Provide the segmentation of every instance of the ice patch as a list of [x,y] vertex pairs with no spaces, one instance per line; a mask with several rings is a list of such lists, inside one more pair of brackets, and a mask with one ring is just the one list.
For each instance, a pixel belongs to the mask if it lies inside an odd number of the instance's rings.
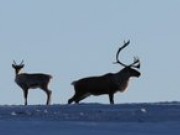
[[12,111],[14,112],[11,112],[12,117],[13,116],[16,116],[17,115],[16,112]]
[[143,113],[147,113],[147,110],[145,108],[141,108],[141,112]]

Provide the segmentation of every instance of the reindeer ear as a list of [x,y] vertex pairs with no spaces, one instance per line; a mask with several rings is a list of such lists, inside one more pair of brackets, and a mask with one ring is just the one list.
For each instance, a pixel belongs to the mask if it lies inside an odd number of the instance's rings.
[[22,69],[24,66],[24,64],[21,64]]
[[16,65],[12,64],[12,67],[15,68],[15,66]]

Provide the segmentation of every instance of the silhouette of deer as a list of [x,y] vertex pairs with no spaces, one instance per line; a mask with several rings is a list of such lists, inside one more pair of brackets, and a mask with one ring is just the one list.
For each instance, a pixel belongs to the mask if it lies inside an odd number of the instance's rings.
[[85,78],[72,82],[72,84],[74,87],[75,93],[73,97],[68,100],[68,104],[70,104],[73,102],[78,103],[82,100],[91,95],[95,95],[96,96],[104,94],[108,94],[109,96],[110,104],[114,104],[114,94],[119,91],[122,92],[124,92],[128,85],[129,79],[132,77],[140,77],[141,73],[135,69],[140,69],[140,60],[136,57],[134,57],[134,61],[132,64],[128,65],[125,64],[121,62],[118,58],[120,53],[125,47],[129,45],[130,41],[130,40],[127,42],[124,41],[124,42],[123,46],[119,48],[116,54],[116,62],[113,64],[119,64],[124,67],[123,69],[116,73],[108,73],[104,75],[100,76],[90,77]]
[[42,89],[47,95],[47,100],[46,104],[49,105],[50,103],[52,92],[52,91],[48,89],[48,85],[52,77],[51,75],[38,73],[36,74],[20,73],[21,70],[24,66],[23,61],[18,65],[14,60],[12,66],[15,70],[15,81],[19,87],[21,87],[23,91],[24,97],[24,105],[25,105],[29,104],[27,102],[28,93],[29,89],[33,89],[38,88]]

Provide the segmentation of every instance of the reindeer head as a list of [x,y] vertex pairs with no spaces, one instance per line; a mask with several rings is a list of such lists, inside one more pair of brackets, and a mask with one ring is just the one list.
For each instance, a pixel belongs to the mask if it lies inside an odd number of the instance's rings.
[[15,60],[13,60],[12,68],[13,67],[15,69],[16,75],[19,74],[20,70],[24,67],[24,63],[23,65],[24,61],[22,60],[23,61],[19,64],[16,64]]
[[141,73],[137,70],[135,69],[140,69],[140,61],[138,57],[134,57],[134,62],[132,64],[128,65],[124,64],[125,63],[120,62],[119,57],[120,52],[127,46],[129,45],[130,41],[130,40],[127,42],[124,41],[124,45],[118,49],[118,50],[116,54],[116,62],[113,64],[119,64],[123,66],[125,68],[121,70],[123,71],[122,72],[127,74],[131,77],[140,77]]

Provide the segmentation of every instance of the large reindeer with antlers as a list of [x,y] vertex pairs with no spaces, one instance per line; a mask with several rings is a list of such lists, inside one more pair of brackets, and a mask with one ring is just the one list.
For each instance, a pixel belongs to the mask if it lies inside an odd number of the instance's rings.
[[31,89],[39,88],[43,90],[47,95],[47,100],[46,104],[49,105],[50,103],[52,92],[52,91],[48,89],[48,85],[52,77],[51,75],[45,74],[39,74],[41,73],[36,74],[20,73],[21,70],[24,66],[23,61],[18,65],[14,60],[12,66],[15,70],[15,75],[16,73],[15,79],[15,83],[16,81],[17,85],[21,87],[23,91],[24,95],[24,100],[25,100],[24,104],[27,105],[28,90]]
[[121,62],[118,58],[120,53],[125,47],[129,45],[130,41],[126,42],[124,40],[124,45],[118,49],[116,56],[116,62],[113,64],[119,64],[123,66],[124,68],[118,72],[116,73],[110,73],[100,76],[84,78],[73,82],[72,85],[74,86],[75,92],[74,96],[70,99],[68,101],[69,105],[70,104],[73,102],[78,103],[82,100],[91,95],[97,95],[108,94],[109,96],[110,104],[114,104],[114,94],[119,91],[122,92],[127,88],[130,77],[138,77],[142,74],[141,73],[135,69],[140,69],[140,61],[138,58],[134,57],[134,61],[132,64],[128,65],[125,64]]

